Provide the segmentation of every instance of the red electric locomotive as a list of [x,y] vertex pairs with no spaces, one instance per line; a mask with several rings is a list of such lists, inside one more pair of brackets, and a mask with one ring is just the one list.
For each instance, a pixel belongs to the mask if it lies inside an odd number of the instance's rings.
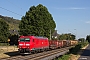
[[49,49],[49,45],[48,38],[41,37],[31,36],[20,36],[19,41],[18,39],[19,43],[19,46],[18,44],[19,50],[19,52],[22,53],[29,53],[42,50],[47,49]]

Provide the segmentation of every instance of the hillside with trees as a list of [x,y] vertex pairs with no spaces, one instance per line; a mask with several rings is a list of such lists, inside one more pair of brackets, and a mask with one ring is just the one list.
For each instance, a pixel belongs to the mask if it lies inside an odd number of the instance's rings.
[[[10,39],[10,42],[13,42],[11,41],[15,42],[16,38],[15,37],[17,37],[17,35],[15,35],[19,29],[19,26],[20,20],[14,19],[13,17],[9,17],[0,15],[0,42],[7,42],[8,38]],[[15,30],[15,31],[14,32],[14,30]],[[14,38],[13,37],[14,35]],[[12,40],[12,38],[13,38],[13,39]]]
[[8,38],[9,34],[9,26],[1,17],[0,20],[0,42],[6,42]]
[[0,19],[1,18],[5,21],[6,21],[9,26],[9,30],[15,30],[13,29],[18,30],[19,30],[19,26],[20,20],[16,19],[12,18],[14,17],[9,17],[0,15]]

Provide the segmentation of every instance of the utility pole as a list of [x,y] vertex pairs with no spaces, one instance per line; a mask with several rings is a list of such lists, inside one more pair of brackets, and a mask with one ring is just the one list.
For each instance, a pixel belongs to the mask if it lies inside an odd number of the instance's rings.
[[50,41],[51,39],[51,28],[50,30]]

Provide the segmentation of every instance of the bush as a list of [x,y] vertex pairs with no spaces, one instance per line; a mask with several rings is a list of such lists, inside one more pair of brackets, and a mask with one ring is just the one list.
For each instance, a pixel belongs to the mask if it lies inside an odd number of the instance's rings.
[[81,44],[79,44],[74,47],[70,49],[69,48],[70,53],[75,54],[80,50],[81,46]]
[[74,54],[78,54],[76,53],[82,48],[88,44],[88,42],[82,42],[80,43],[74,47],[70,49],[69,48],[70,53]]
[[81,44],[81,48],[82,48],[88,44],[88,42],[82,42],[84,43],[79,43]]
[[59,60],[68,60],[69,59],[69,55],[64,55],[60,58],[57,59]]

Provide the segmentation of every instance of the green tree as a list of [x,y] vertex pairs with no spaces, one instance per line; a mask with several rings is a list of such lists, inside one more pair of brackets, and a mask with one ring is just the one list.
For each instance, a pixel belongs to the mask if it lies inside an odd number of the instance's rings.
[[85,38],[79,38],[78,40],[81,42],[85,42]]
[[44,36],[49,38],[50,36],[50,29],[52,32],[53,33],[56,27],[55,21],[53,19],[52,15],[49,13],[47,8],[41,4],[37,5],[39,6],[33,6],[28,10],[30,11],[26,12],[26,15],[22,17],[21,21],[19,25],[20,31],[19,30],[21,36],[22,35],[29,35],[27,34],[38,36]]
[[90,44],[90,35],[88,35],[87,34],[86,39]]
[[9,34],[9,26],[1,17],[0,20],[0,42],[6,42],[8,38]]
[[70,33],[66,34],[63,34],[59,36],[59,40],[75,40],[75,35],[74,35]]

